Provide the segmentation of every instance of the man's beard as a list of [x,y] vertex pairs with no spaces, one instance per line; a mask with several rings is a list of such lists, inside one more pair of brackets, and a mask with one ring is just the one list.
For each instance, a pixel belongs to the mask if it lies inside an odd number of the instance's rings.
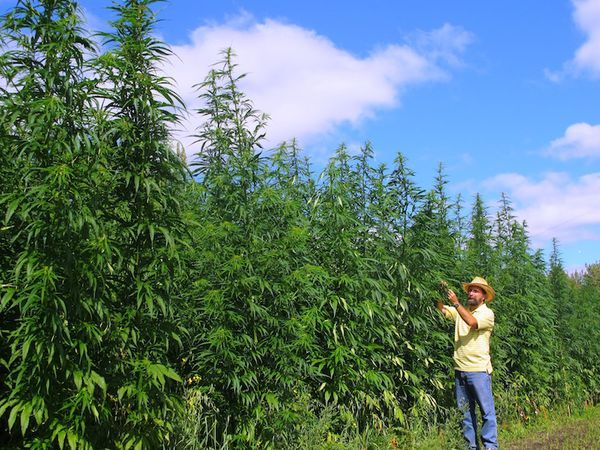
[[467,300],[467,304],[470,306],[478,306],[480,304],[477,300],[469,298]]

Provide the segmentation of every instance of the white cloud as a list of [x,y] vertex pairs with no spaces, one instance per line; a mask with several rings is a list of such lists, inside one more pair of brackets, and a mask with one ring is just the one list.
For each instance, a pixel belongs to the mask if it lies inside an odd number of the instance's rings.
[[[99,31],[108,32],[112,31],[110,25],[107,21],[102,19],[97,15],[93,13],[90,9],[80,5],[79,7],[84,23],[84,29],[91,33],[96,33]],[[95,39],[101,40],[101,38],[94,36]]]
[[573,63],[577,71],[585,71],[589,72],[596,77],[600,76],[600,0],[574,0],[573,2],[575,9],[573,16],[576,24],[587,35],[587,40],[576,52]]
[[546,68],[545,70],[544,68],[544,74],[548,80],[554,83],[558,83],[562,81],[564,77],[565,73],[564,71],[554,71]]
[[586,157],[591,158],[596,157],[600,157],[600,125],[591,125],[587,123],[577,123],[568,127],[565,132],[564,136],[552,141],[548,149],[546,150],[546,154],[564,160],[574,158],[582,158]]
[[427,55],[428,59],[442,61],[447,63],[452,66],[462,66],[460,55],[473,40],[472,34],[447,23],[440,28],[427,32],[420,31],[414,34],[414,46],[419,52]]
[[[224,24],[207,24],[196,29],[190,37],[190,43],[171,47],[177,58],[173,58],[167,72],[176,80],[178,89],[190,110],[198,108],[197,94],[191,87],[204,79],[211,65],[220,59],[220,51],[231,46],[236,54],[240,73],[249,73],[240,86],[254,103],[255,107],[271,116],[267,136],[271,145],[296,137],[302,145],[335,130],[337,126],[346,123],[356,125],[373,116],[379,109],[398,107],[403,89],[418,83],[448,78],[442,64],[455,64],[470,38],[467,32],[446,24],[438,30],[422,34],[422,48],[392,44],[373,50],[368,56],[362,58],[338,47],[328,38],[296,25],[270,19],[258,23],[246,14]],[[201,118],[194,114],[185,125],[190,133],[200,124]]]
[[544,178],[539,181],[535,181],[520,174],[512,173],[500,174],[489,180],[486,186],[492,188],[498,188],[508,193],[514,204],[515,213],[519,220],[526,220],[532,238],[535,245],[540,245],[555,237],[562,243],[566,243],[588,239],[600,239],[600,201],[597,196],[600,191],[600,172],[587,174],[575,179],[568,174],[554,172],[545,174]]
[[594,78],[600,77],[600,0],[572,0],[574,8],[573,19],[576,25],[585,35],[585,41],[576,51],[573,59],[565,63],[561,71],[557,71],[545,70],[545,75],[550,81],[559,82],[567,75],[572,75],[577,76],[583,74],[588,74]]

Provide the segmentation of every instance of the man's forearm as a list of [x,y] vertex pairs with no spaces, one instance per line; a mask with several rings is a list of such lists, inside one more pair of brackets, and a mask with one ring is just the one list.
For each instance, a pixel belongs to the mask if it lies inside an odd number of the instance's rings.
[[459,301],[455,293],[451,289],[448,292],[448,298],[454,307],[455,307],[457,312],[460,316],[471,328],[476,329],[478,328],[478,323],[474,316],[470,312],[470,311],[463,306]]
[[453,305],[460,316],[471,328],[476,329],[478,328],[478,323],[476,318],[471,314],[469,310],[464,307],[463,305],[458,302]]

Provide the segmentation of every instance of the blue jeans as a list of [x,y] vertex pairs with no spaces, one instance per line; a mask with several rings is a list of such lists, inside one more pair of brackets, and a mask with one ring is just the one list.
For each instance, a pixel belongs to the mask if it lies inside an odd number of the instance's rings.
[[469,449],[480,449],[477,437],[476,405],[479,406],[482,418],[481,439],[485,449],[497,449],[498,447],[496,414],[495,409],[491,383],[491,375],[486,372],[466,372],[455,370],[455,390],[458,407],[464,412],[463,425],[463,435],[469,446]]

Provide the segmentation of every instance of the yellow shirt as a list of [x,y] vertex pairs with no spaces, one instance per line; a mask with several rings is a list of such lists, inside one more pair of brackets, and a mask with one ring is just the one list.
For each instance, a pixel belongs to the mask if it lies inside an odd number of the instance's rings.
[[478,325],[478,329],[472,329],[460,316],[454,307],[444,306],[443,311],[444,315],[449,319],[454,319],[455,323],[454,348],[454,353],[455,369],[468,372],[474,372],[485,371],[491,374],[492,368],[489,347],[490,338],[494,324],[494,312],[484,303],[470,313],[477,319]]

